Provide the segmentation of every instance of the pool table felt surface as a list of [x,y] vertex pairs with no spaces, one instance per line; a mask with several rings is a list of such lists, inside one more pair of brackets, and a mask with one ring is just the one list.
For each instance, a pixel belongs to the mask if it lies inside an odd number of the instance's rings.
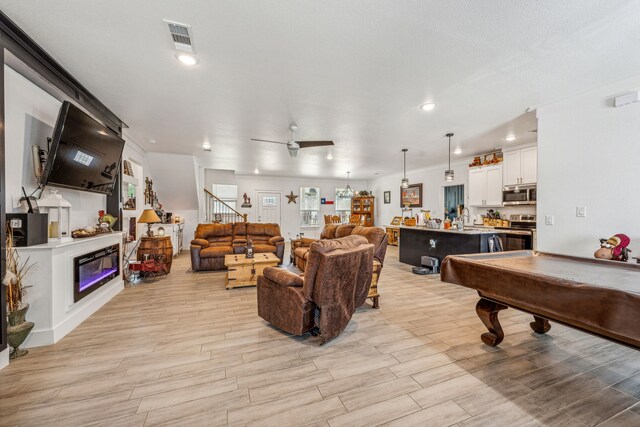
[[640,266],[635,264],[573,257],[526,251],[515,251],[498,253],[450,256],[445,259],[442,266],[441,277],[443,281],[468,287],[477,290],[481,297],[523,310],[549,320],[554,320],[604,337],[640,348]]

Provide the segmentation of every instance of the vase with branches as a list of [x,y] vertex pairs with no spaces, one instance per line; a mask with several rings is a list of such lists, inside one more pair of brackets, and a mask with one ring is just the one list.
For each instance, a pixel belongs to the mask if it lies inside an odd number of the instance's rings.
[[24,355],[29,352],[18,348],[23,343],[34,326],[34,322],[28,322],[25,318],[29,305],[24,303],[23,299],[26,291],[30,286],[25,285],[25,277],[30,270],[36,263],[29,263],[29,258],[22,262],[18,253],[13,244],[13,237],[11,228],[9,226],[7,230],[6,255],[6,270],[3,282],[6,288],[7,298],[7,312],[9,324],[7,332],[9,344],[13,349],[9,357],[16,358]]

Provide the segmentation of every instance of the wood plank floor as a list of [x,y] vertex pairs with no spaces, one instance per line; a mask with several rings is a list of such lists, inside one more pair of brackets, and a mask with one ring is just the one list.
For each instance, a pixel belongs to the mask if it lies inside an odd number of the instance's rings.
[[640,425],[640,352],[554,324],[548,335],[537,336],[529,330],[529,316],[511,309],[500,312],[507,338],[498,349],[483,345],[478,335],[485,330],[473,311],[478,297],[473,291],[440,282],[437,277],[414,276],[407,265],[397,263],[397,248],[390,246],[380,280],[381,308],[373,311],[368,304],[359,309],[345,332],[322,348],[315,337],[291,337],[269,326],[256,315],[256,288],[224,290],[224,272],[192,273],[186,252],[176,259],[170,276],[128,288],[55,346],[35,349],[0,372],[0,425],[101,426],[182,425],[186,426],[303,425],[326,426],[388,425],[399,426],[540,426]]

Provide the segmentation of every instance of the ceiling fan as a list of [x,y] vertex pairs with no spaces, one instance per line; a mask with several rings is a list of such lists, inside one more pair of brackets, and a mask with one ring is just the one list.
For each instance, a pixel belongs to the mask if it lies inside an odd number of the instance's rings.
[[286,145],[289,152],[290,157],[294,158],[297,157],[298,150],[302,148],[306,148],[324,146],[333,146],[335,142],[331,141],[295,141],[295,133],[298,129],[297,125],[293,124],[289,128],[291,132],[291,138],[288,142],[283,142],[260,139],[250,139],[253,141],[266,142]]

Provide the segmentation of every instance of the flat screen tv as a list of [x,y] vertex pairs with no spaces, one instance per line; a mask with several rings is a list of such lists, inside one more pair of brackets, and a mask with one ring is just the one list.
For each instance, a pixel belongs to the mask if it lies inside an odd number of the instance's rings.
[[125,142],[109,129],[66,100],[62,105],[54,130],[48,156],[40,184],[76,189],[106,194],[111,194],[118,176],[121,162],[121,158]]

